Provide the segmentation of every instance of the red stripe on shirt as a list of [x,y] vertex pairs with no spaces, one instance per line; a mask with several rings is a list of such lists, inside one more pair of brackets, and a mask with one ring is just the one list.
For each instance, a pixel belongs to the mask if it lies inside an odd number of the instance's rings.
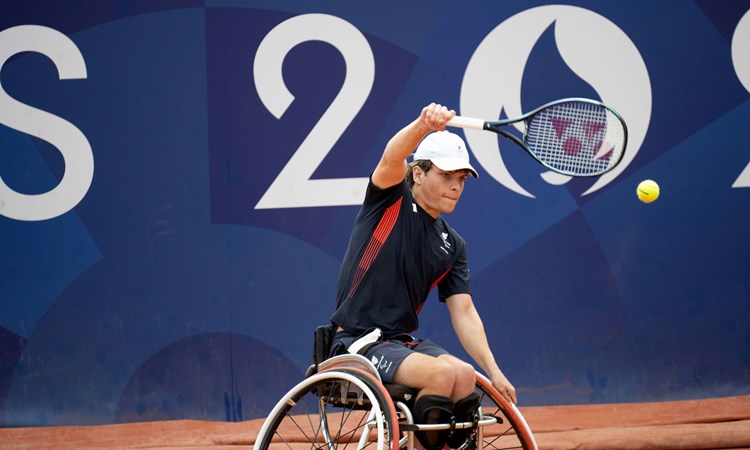
[[437,285],[438,285],[441,280],[449,273],[451,269],[448,269],[448,270],[435,280],[432,285],[430,289],[431,290]]
[[[449,269],[436,280],[435,280],[431,286],[430,290],[431,290],[449,273],[451,269]],[[421,303],[417,308],[416,313],[419,314],[425,303]]]
[[352,286],[348,295],[349,298],[353,297],[359,285],[385,242],[390,234],[399,215],[403,197],[401,197],[392,205],[386,209],[380,221],[376,227],[356,270]]

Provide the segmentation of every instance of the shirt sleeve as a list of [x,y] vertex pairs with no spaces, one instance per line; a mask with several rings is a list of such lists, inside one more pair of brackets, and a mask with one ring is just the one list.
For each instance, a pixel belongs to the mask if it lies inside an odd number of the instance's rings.
[[465,243],[462,241],[457,253],[457,257],[451,269],[442,280],[438,283],[438,291],[439,299],[442,303],[449,297],[453,295],[462,293],[471,294],[468,261]]
[[363,206],[373,209],[383,208],[391,204],[404,194],[405,189],[407,189],[405,179],[403,182],[387,188],[382,189],[373,184],[371,175],[370,176],[363,203]]

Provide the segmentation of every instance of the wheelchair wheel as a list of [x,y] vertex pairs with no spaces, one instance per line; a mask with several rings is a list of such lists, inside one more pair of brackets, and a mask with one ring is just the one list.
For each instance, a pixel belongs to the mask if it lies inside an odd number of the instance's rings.
[[356,369],[337,369],[318,373],[307,378],[290,390],[274,407],[260,430],[254,446],[254,450],[283,449],[317,449],[324,450],[349,449],[398,450],[398,425],[393,404],[381,383],[372,375]]
[[477,374],[476,391],[482,399],[481,406],[483,415],[491,415],[497,418],[498,424],[482,428],[482,443],[478,445],[478,449],[514,449],[535,450],[539,449],[527,423],[517,408],[506,400],[492,385],[490,381],[481,374]]

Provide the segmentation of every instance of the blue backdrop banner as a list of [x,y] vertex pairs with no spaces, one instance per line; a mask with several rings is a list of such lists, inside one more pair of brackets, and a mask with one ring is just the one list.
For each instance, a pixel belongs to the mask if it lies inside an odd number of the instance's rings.
[[[368,178],[389,138],[433,100],[466,115],[491,120],[515,116],[557,98],[587,96],[617,109],[629,125],[629,145],[623,162],[614,171],[593,179],[573,179],[548,172],[508,141],[486,132],[460,129],[481,178],[469,180],[457,210],[444,218],[467,240],[474,298],[499,364],[518,389],[521,406],[677,400],[750,394],[750,25],[750,0],[584,1],[270,1],[252,0],[116,1],[37,0],[3,3],[0,19],[0,426],[95,424],[172,419],[245,420],[265,416],[281,395],[300,380],[311,361],[312,331],[333,313],[338,271]],[[446,307],[433,294],[420,314],[420,333],[462,357],[467,357],[453,333]],[[660,183],[661,196],[646,205],[635,196],[637,184],[647,178]]]

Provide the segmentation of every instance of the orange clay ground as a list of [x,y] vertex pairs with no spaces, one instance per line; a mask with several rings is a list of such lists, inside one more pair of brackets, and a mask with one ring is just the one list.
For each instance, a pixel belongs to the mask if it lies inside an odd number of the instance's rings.
[[[750,449],[750,395],[706,400],[654,403],[535,407],[520,408],[535,435],[539,448],[552,450],[581,449],[603,450],[612,449]],[[0,449],[18,449],[228,449],[251,448],[262,422],[262,419],[236,423],[184,420],[114,425],[0,429]]]

